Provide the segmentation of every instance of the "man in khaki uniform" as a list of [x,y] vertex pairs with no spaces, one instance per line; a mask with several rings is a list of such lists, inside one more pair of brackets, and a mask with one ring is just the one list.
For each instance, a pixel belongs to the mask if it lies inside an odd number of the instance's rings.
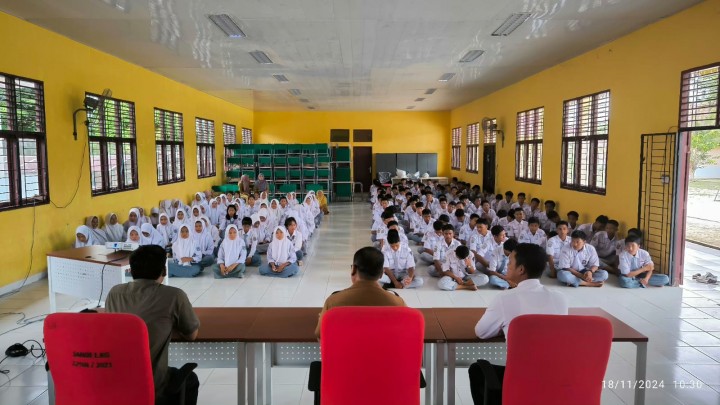
[[378,281],[383,274],[384,256],[381,251],[373,247],[363,247],[355,253],[351,267],[351,274],[352,286],[344,290],[335,292],[327,298],[320,314],[315,332],[316,336],[320,338],[321,323],[323,314],[331,308],[345,306],[406,306],[405,301],[394,292],[383,290]]

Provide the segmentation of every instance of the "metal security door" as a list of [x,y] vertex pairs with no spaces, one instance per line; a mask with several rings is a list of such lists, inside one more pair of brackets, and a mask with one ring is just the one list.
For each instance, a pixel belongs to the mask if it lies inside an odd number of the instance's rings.
[[675,194],[677,170],[677,133],[663,133],[642,135],[642,141],[640,165],[640,180],[638,210],[638,228],[644,233],[643,248],[649,252],[655,264],[655,272],[659,274],[668,274],[672,281],[676,272],[674,264],[673,245],[674,247],[673,230],[675,226],[674,209],[676,203]]

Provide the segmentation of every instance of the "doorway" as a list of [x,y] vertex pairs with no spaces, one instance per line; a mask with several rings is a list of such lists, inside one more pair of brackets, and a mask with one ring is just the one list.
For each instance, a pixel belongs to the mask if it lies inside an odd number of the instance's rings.
[[369,192],[372,180],[372,147],[353,147],[353,174],[354,182],[362,184],[363,190],[365,192]]
[[496,151],[496,144],[485,144],[483,148],[483,187],[484,191],[495,194]]

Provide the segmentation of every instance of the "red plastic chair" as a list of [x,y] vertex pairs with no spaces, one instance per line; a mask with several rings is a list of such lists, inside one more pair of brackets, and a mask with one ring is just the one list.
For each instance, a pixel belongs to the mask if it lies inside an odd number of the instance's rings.
[[98,314],[56,313],[48,316],[44,323],[44,336],[47,356],[55,386],[56,405],[111,405],[116,404],[153,405],[155,401],[153,376],[150,358],[147,327],[141,318],[130,314]]
[[418,378],[421,366],[424,334],[424,318],[419,310],[403,307],[339,307],[330,310],[323,315],[321,330],[321,356],[322,360],[321,381],[321,404],[326,405],[398,405],[409,404],[416,405],[420,403],[420,390],[418,386]]
[[601,403],[602,384],[610,354],[613,333],[611,324],[606,318],[589,316],[555,315],[523,315],[512,320],[509,327],[507,346],[507,361],[502,386],[502,405],[522,404],[527,405],[575,405],[580,404],[589,405]]

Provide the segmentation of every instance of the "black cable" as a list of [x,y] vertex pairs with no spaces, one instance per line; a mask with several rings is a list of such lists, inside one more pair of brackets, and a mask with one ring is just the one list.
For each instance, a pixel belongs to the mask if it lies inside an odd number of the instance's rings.
[[81,159],[81,164],[77,182],[76,188],[69,202],[68,201],[65,205],[59,206],[51,199],[50,202],[54,207],[59,209],[63,209],[69,206],[75,199],[77,195],[79,188],[85,161],[85,156],[86,150],[88,146],[87,141],[83,147],[83,151]]
[[104,290],[104,271],[107,265],[114,262],[121,260],[122,260],[128,257],[128,255],[122,257],[111,260],[104,263],[102,268],[101,271],[101,288],[97,306],[96,307],[96,308],[100,308],[100,303],[102,299],[102,295]]
[[[46,350],[39,341],[33,339],[29,339],[22,343],[23,347],[27,342],[33,342],[38,344],[38,348],[35,348],[35,345],[33,345],[28,349],[28,353],[34,357],[35,359],[44,358],[45,356]],[[35,355],[34,351],[40,351],[40,355]]]
[[21,317],[16,323],[18,327],[0,333],[0,337],[1,336],[13,331],[18,330],[32,324],[44,321],[45,317],[50,314],[44,314],[28,318],[26,318],[26,314],[23,312],[9,312],[7,313],[0,313],[0,315],[21,315]]

